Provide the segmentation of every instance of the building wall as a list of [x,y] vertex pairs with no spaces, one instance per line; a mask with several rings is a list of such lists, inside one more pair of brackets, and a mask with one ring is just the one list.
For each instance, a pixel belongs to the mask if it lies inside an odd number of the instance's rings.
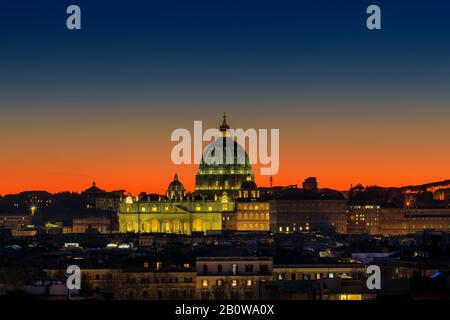
[[[201,300],[246,299],[279,299],[284,297],[294,299],[312,299],[311,294],[300,288],[292,289],[303,279],[315,282],[322,281],[327,284],[323,299],[339,299],[339,294],[342,290],[344,281],[361,281],[364,285],[366,277],[364,265],[272,265],[272,258],[247,258],[197,258],[196,271],[189,268],[183,271],[172,271],[152,269],[136,271],[125,270],[121,268],[113,269],[81,269],[82,277],[82,291],[87,294],[92,293],[96,298],[117,299],[129,299],[150,300],[167,299],[174,300],[181,299],[185,300],[196,299]],[[64,269],[48,269],[44,271],[49,279],[65,279]],[[364,290],[353,287],[352,291],[345,290],[346,294],[361,294]],[[202,267],[206,264],[211,272],[204,273]],[[253,265],[252,270],[246,273],[245,265]],[[222,272],[217,272],[218,264],[222,266]],[[234,265],[239,265],[238,271],[234,273]],[[276,290],[272,290],[266,286],[275,286]],[[263,264],[268,268],[260,268]]]
[[272,259],[265,257],[258,258],[254,257],[239,258],[235,257],[227,258],[197,258],[196,265],[197,276],[196,279],[196,298],[204,300],[214,299],[218,300],[225,299],[261,299],[263,287],[264,283],[272,279]]
[[245,231],[269,231],[270,221],[270,217],[269,202],[251,202],[236,202],[236,212],[226,213],[223,214],[224,229],[230,230]]
[[32,223],[32,216],[30,215],[9,215],[11,216],[6,215],[2,215],[1,217],[0,215],[0,228],[3,228],[12,230],[16,230],[20,229],[25,226],[33,224]]
[[305,232],[330,228],[335,229],[337,233],[347,233],[347,217],[346,212],[347,206],[345,200],[270,200],[270,231],[275,232],[291,233],[300,232]]
[[[383,214],[383,209],[381,209],[379,205],[357,205],[353,206],[349,206],[347,213],[347,232],[350,234],[360,234],[364,233],[375,234],[379,234],[381,222]],[[400,211],[397,209],[392,211],[391,215],[396,216],[394,213]]]
[[381,208],[378,206],[351,206],[348,211],[348,227],[349,233],[356,234],[368,233],[374,235],[392,236],[412,234],[426,230],[433,230],[450,232],[450,209],[427,209],[405,208]]
[[101,233],[109,233],[111,230],[111,222],[110,218],[106,217],[91,217],[87,218],[73,219],[72,233],[85,233],[89,228],[94,229]]
[[360,278],[365,275],[366,269],[364,265],[273,265],[273,278],[277,280],[310,280],[331,279],[344,277],[351,278]]
[[[192,299],[195,294],[195,272],[156,272],[152,271],[128,272],[121,269],[82,269],[82,290],[90,291],[96,296],[103,298],[114,299],[127,299],[132,300],[136,299],[143,300],[155,300],[160,299],[164,300],[187,299]],[[49,269],[45,271],[48,277],[53,279],[57,278],[64,279],[64,271],[57,269]]]

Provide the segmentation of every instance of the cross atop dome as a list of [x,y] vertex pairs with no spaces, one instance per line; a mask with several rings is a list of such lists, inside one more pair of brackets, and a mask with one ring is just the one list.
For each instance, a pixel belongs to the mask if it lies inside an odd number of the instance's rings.
[[230,127],[227,123],[226,120],[226,114],[224,111],[223,117],[223,121],[221,126],[220,127],[220,131],[224,132],[225,131],[231,128]]

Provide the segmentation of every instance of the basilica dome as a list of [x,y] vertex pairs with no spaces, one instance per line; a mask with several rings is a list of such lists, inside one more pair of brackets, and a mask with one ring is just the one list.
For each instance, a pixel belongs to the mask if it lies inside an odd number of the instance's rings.
[[[244,181],[253,181],[254,177],[248,156],[243,147],[227,134],[229,127],[226,121],[226,116],[224,115],[223,121],[220,127],[221,136],[205,148],[196,178],[196,182],[195,189],[197,193],[216,196],[221,196],[225,191],[229,197],[236,197]],[[221,154],[215,154],[218,149]]]

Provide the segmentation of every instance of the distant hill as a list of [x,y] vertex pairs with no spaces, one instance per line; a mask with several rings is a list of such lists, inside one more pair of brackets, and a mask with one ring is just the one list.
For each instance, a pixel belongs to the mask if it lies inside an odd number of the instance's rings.
[[442,180],[444,181],[435,182],[419,185],[415,185],[405,186],[398,189],[405,190],[411,190],[415,191],[423,189],[445,187],[450,187],[450,180]]

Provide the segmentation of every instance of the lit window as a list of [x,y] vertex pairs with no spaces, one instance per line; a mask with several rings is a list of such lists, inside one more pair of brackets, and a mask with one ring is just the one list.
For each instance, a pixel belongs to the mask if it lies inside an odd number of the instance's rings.
[[329,273],[328,276],[329,279],[333,279],[334,277],[334,273]]
[[202,282],[202,286],[203,288],[207,288],[209,284],[208,281],[209,280],[203,280]]
[[237,264],[233,264],[232,267],[232,271],[233,275],[236,275],[238,270]]
[[340,300],[362,300],[362,295],[360,294],[340,294],[339,297]]
[[141,209],[142,212],[145,212],[146,210],[145,206],[144,208],[143,206]]
[[217,280],[216,284],[217,282],[217,286],[222,286],[223,284],[223,280],[219,279],[220,280]]
[[232,287],[236,287],[237,285],[237,280],[232,280]]
[[251,281],[250,279],[246,281],[246,283],[247,287],[251,287],[252,285],[252,279]]
[[152,207],[152,212],[156,212],[157,211],[157,207],[155,206]]

